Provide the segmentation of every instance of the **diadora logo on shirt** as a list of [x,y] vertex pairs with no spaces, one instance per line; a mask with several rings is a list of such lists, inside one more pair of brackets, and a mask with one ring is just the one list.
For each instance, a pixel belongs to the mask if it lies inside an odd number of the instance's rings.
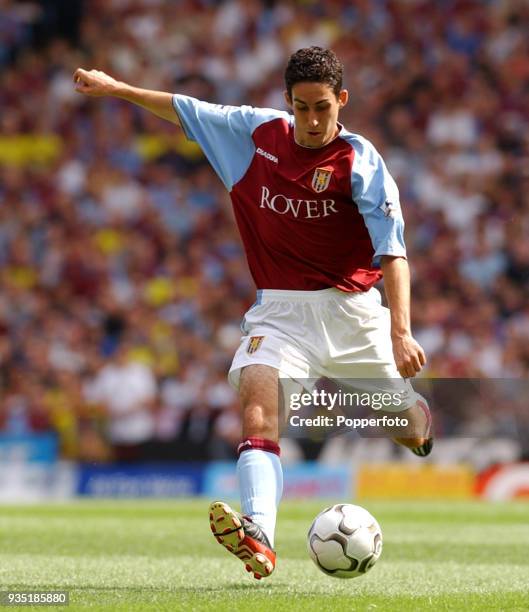
[[256,153],[277,164],[278,164],[278,157],[266,151],[265,151],[259,147],[258,149],[257,147]]
[[271,195],[269,188],[263,185],[261,188],[261,197],[260,208],[267,208],[279,214],[284,215],[289,213],[296,218],[305,218],[305,219],[326,217],[334,213],[338,213],[336,206],[335,200],[330,199],[316,200],[308,200],[304,199],[290,198],[282,194]]

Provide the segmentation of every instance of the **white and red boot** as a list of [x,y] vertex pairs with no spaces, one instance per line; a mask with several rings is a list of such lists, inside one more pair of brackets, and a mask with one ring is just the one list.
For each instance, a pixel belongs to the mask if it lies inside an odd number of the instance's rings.
[[209,510],[210,527],[218,543],[240,559],[245,565],[245,569],[257,579],[269,576],[275,570],[276,556],[270,545],[268,538],[259,526],[246,517],[235,511],[226,503],[218,501],[211,504]]

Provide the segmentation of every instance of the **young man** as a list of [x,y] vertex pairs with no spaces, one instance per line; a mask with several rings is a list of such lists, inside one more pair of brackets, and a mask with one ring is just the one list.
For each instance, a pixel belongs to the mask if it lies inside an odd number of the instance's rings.
[[[274,535],[277,508],[282,492],[282,472],[279,458],[280,408],[279,378],[301,381],[312,378],[385,380],[390,387],[395,380],[406,390],[404,403],[395,411],[412,422],[414,433],[396,440],[423,457],[431,451],[430,416],[425,402],[413,390],[406,379],[415,376],[425,363],[425,354],[410,333],[410,284],[398,190],[379,154],[367,140],[349,132],[338,123],[339,110],[348,102],[348,91],[342,88],[342,64],[331,50],[313,47],[299,50],[290,57],[285,73],[287,102],[294,114],[270,109],[217,106],[185,96],[135,88],[95,70],[78,69],[73,76],[79,92],[95,96],[110,95],[127,100],[181,126],[189,139],[196,140],[230,193],[251,273],[258,289],[256,303],[245,315],[242,327],[244,334],[230,370],[230,381],[239,389],[244,435],[239,447],[238,474],[243,515],[234,511],[222,501],[210,505],[210,524],[217,541],[243,561],[257,579],[271,574],[275,566]],[[389,310],[381,306],[379,292],[372,286],[384,275]]]

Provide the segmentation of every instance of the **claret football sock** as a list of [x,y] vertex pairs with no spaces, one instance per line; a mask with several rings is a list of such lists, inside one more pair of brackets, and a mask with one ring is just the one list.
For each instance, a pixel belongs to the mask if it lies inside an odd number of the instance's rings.
[[283,481],[282,469],[279,454],[280,450],[278,444],[272,441],[259,438],[248,438],[241,443],[238,449],[239,457],[237,465],[242,514],[248,517],[263,530],[273,548],[277,509],[282,495]]

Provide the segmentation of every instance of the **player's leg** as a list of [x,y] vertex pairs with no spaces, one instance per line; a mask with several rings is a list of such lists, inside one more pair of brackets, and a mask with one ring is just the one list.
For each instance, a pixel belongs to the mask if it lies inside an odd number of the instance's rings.
[[241,403],[243,426],[243,439],[238,448],[237,470],[240,490],[242,515],[236,512],[223,502],[214,502],[210,507],[210,517],[211,527],[219,542],[244,562],[246,569],[258,579],[270,575],[275,567],[274,536],[277,511],[282,492],[283,479],[279,453],[279,427],[280,394],[277,369],[263,365],[251,365],[242,369],[239,384],[239,394]]
[[243,431],[242,441],[238,448],[239,457],[237,467],[241,499],[241,507],[243,514],[249,517],[261,527],[273,548],[277,509],[282,493],[283,479],[279,453],[279,429],[280,393],[278,371],[274,368],[263,365],[255,365],[244,368],[241,373],[239,393],[242,411]]
[[279,438],[279,374],[277,369],[266,365],[257,364],[244,367],[241,372],[239,384],[239,396],[241,404],[242,416],[243,440],[252,437],[256,437],[268,440],[277,445]]
[[273,571],[275,563],[274,536],[277,509],[282,492],[282,473],[278,445],[281,426],[284,422],[284,395],[300,390],[301,384],[293,382],[308,378],[312,366],[308,357],[311,339],[307,329],[307,317],[304,304],[306,292],[272,291],[263,290],[258,293],[256,304],[246,313],[241,328],[244,334],[234,357],[228,377],[232,386],[238,390],[242,409],[243,437],[238,449],[239,456],[237,465],[242,513],[238,513],[222,502],[216,502],[210,506],[210,524],[218,542],[241,559],[257,579],[266,576]]
[[417,398],[414,404],[410,407],[398,413],[392,412],[385,412],[378,415],[379,416],[387,415],[389,418],[397,416],[403,421],[406,420],[406,425],[397,428],[391,427],[387,429],[395,442],[408,448],[415,454],[423,457],[429,455],[433,447],[432,420],[429,408],[427,402],[422,396],[415,394]]
[[390,330],[391,326],[389,310],[381,304],[380,294],[375,288],[365,293],[337,296],[334,305],[331,301],[326,313],[327,323],[325,341],[328,345],[331,365],[322,374],[331,379],[340,380],[342,385],[366,391],[370,393],[399,393],[403,402],[383,412],[378,410],[372,416],[400,417],[408,420],[408,426],[404,428],[386,428],[389,436],[397,443],[409,448],[415,455],[424,456],[429,454],[433,446],[430,411],[426,400],[414,391],[408,380],[401,377],[396,366],[393,354]]

